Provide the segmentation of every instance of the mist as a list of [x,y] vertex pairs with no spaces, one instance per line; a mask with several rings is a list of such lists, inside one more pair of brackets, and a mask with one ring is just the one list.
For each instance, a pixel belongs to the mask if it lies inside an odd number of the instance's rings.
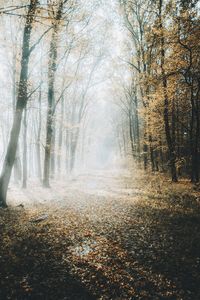
[[199,237],[200,191],[200,39],[199,5],[196,0],[90,0],[0,0],[0,299],[64,300],[187,299],[200,299],[200,241]]

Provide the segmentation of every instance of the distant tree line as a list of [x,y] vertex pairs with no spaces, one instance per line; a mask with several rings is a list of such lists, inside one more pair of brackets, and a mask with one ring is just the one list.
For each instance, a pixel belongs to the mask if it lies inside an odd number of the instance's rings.
[[[200,162],[200,42],[200,19],[197,1],[145,0],[120,0],[120,6],[124,20],[124,24],[128,32],[127,62],[131,72],[131,79],[124,89],[124,97],[121,101],[122,107],[126,107],[126,113],[129,126],[129,150],[136,161],[143,164],[145,169],[149,168],[153,171],[166,172],[170,171],[172,181],[176,182],[180,176],[188,176],[192,182],[199,182]],[[123,133],[127,132],[127,122],[125,127],[120,126]],[[121,145],[126,144],[125,140],[121,133]]]

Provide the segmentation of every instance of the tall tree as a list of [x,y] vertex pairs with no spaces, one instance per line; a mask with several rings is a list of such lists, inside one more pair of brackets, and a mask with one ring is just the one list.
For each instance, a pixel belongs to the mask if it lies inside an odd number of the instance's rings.
[[26,106],[27,102],[27,93],[28,69],[30,54],[31,54],[30,47],[31,31],[32,33],[33,24],[38,4],[38,0],[30,0],[30,3],[28,7],[28,12],[26,18],[24,29],[22,47],[21,69],[20,73],[20,77],[16,107],[15,113],[8,146],[7,151],[5,158],[0,180],[0,207],[7,207],[6,200],[7,192],[11,174],[16,155],[17,147],[21,126],[23,112]]
[[58,57],[58,36],[60,28],[60,24],[62,20],[63,14],[64,5],[67,1],[60,0],[57,6],[57,10],[53,19],[53,26],[49,52],[48,73],[48,107],[47,111],[46,132],[46,137],[45,154],[44,163],[43,186],[46,187],[50,187],[49,176],[50,178],[50,163],[52,143],[52,139],[54,135],[53,129],[54,121],[54,117],[55,95],[55,79],[57,67]]

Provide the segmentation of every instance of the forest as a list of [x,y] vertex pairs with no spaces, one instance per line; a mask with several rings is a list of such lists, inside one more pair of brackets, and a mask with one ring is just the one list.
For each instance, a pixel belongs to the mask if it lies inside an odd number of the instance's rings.
[[0,0],[0,214],[0,300],[32,300],[131,299],[165,299],[190,300],[200,299],[200,77],[200,1],[194,0]]

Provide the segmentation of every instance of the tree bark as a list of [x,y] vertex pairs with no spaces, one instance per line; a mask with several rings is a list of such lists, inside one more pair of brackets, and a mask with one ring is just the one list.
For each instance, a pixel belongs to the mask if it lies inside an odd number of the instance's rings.
[[27,110],[25,107],[24,111],[23,128],[24,126],[23,130],[24,128],[23,137],[23,177],[22,188],[26,188],[27,186]]
[[162,17],[162,8],[163,0],[160,0],[159,5],[159,24],[161,32],[161,66],[162,82],[164,98],[164,121],[166,138],[169,152],[169,156],[171,172],[171,177],[173,182],[177,182],[178,181],[176,167],[176,156],[175,151],[174,142],[171,135],[169,119],[169,101],[167,93],[167,78],[166,76],[164,67],[165,63],[165,50],[164,48],[165,42],[163,30]]
[[56,16],[54,22],[53,29],[50,46],[49,57],[48,81],[48,105],[47,114],[46,131],[46,135],[45,156],[44,163],[43,186],[46,187],[50,187],[49,176],[50,178],[50,167],[51,155],[51,151],[53,132],[53,118],[55,102],[54,87],[55,81],[55,77],[57,66],[57,57],[58,53],[57,52],[58,40],[59,24],[62,18],[63,5],[63,1],[61,1],[58,8]]
[[[13,115],[14,117],[16,105],[16,59],[16,52],[13,56],[12,73],[12,99]],[[14,163],[14,179],[15,183],[17,183],[22,180],[21,179],[22,175],[21,164],[20,156],[19,145],[18,145],[16,153],[16,155]]]
[[50,174],[52,179],[54,178],[55,174],[55,151],[56,135],[56,128],[55,121],[55,117],[54,115],[52,122],[52,133],[51,144],[50,165],[51,170]]
[[40,87],[38,102],[39,106],[38,119],[38,127],[37,138],[36,149],[37,165],[37,175],[40,180],[42,179],[41,162],[41,152],[40,148],[41,140],[41,135],[42,121],[41,102],[42,94],[41,89]]
[[135,158],[135,154],[134,143],[133,131],[133,127],[131,113],[129,113],[129,134],[131,146],[131,152],[133,159]]
[[61,102],[61,115],[60,122],[58,144],[58,156],[57,161],[58,173],[60,176],[61,168],[61,157],[63,141],[63,126],[64,110],[64,97],[62,97]]

